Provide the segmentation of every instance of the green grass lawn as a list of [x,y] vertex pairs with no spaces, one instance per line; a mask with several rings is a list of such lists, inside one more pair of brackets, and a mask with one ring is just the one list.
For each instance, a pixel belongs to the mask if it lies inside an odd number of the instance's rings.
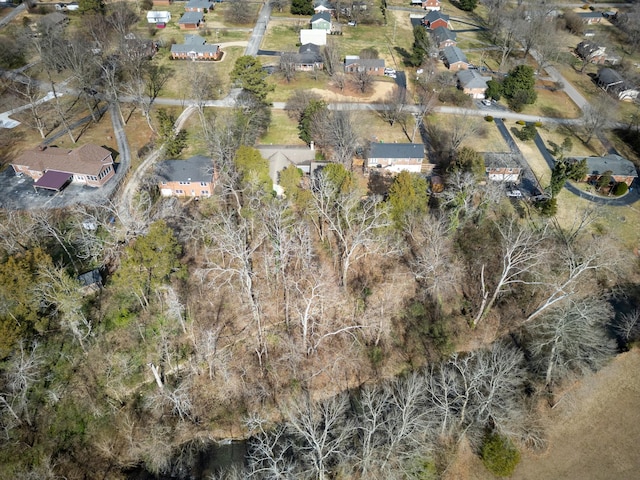
[[281,110],[272,110],[272,119],[266,133],[259,141],[260,144],[269,145],[269,144],[302,145],[306,144],[298,138],[298,126],[296,122],[288,117],[286,112]]
[[297,51],[299,42],[299,28],[308,28],[308,21],[305,23],[293,22],[284,20],[280,21],[276,20],[271,20],[261,46],[264,50],[287,51]]

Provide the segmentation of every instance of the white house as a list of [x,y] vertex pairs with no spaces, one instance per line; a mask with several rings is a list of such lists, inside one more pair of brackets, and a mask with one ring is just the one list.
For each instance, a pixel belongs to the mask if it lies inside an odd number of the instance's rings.
[[147,12],[147,19],[148,23],[153,24],[167,24],[171,19],[171,13],[167,11],[152,11]]
[[301,29],[300,32],[300,45],[312,44],[320,46],[326,45],[327,41],[326,39],[327,35],[327,31],[322,29]]

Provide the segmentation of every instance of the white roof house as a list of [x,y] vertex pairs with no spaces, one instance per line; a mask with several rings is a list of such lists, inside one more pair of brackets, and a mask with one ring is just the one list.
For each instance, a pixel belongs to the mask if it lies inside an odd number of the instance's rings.
[[147,12],[147,19],[148,23],[155,24],[164,24],[168,23],[171,19],[171,13],[167,11],[152,11]]
[[327,42],[326,39],[327,35],[327,31],[322,29],[301,29],[300,32],[300,45],[312,44],[320,46],[324,46]]

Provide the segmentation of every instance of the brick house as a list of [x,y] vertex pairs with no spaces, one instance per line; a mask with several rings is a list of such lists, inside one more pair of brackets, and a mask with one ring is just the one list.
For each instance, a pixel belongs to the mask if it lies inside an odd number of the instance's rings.
[[180,29],[198,29],[204,21],[203,13],[199,12],[185,12],[182,16],[179,21],[179,25]]
[[[613,180],[618,183],[624,182],[630,187],[634,180],[638,178],[637,170],[634,164],[625,158],[614,154],[610,154],[602,157],[586,157],[587,167],[587,174],[583,181],[588,182],[597,182],[605,172],[610,171]],[[573,161],[579,161],[583,158],[574,158]]]
[[433,30],[436,28],[441,27],[451,29],[450,16],[442,13],[439,11],[431,11],[426,15],[422,18],[422,24],[427,28]]
[[456,70],[468,69],[469,63],[464,53],[461,49],[456,46],[450,46],[444,48],[442,52],[442,58],[445,65],[449,70],[458,71]]
[[522,168],[514,158],[512,154],[488,153],[484,155],[485,171],[488,179],[495,182],[514,183],[519,183],[522,172]]
[[185,6],[185,12],[195,12],[206,13],[213,10],[216,7],[212,0],[189,0]]
[[320,46],[310,43],[309,44],[301,45],[297,54],[294,54],[293,60],[295,65],[295,70],[300,71],[308,71],[323,70],[324,65],[323,61],[323,57],[320,51]]
[[446,47],[453,46],[457,46],[457,37],[456,33],[444,27],[437,27],[431,31],[431,36],[435,46],[440,50],[444,49]]
[[56,147],[42,146],[24,152],[11,164],[15,172],[25,174],[35,180],[34,187],[58,191],[62,190],[68,183],[81,184],[96,187],[101,187],[111,178],[115,175],[114,164],[111,151],[94,144],[87,144],[72,150]]
[[371,75],[384,75],[385,63],[384,59],[362,59],[358,56],[352,55],[347,55],[345,59],[344,69],[345,73],[353,73],[365,71]]
[[418,173],[422,171],[423,163],[425,156],[425,146],[421,143],[379,143],[371,142],[367,158],[367,168],[373,168],[384,169],[384,171],[397,173],[401,171],[406,171]]
[[185,160],[166,160],[158,163],[156,167],[156,174],[159,178],[158,187],[162,196],[167,197],[191,197],[196,198],[205,197],[209,197],[213,194],[214,182],[214,168],[212,158],[203,156],[195,156]]
[[483,76],[476,70],[463,69],[458,71],[456,75],[458,80],[458,87],[466,94],[475,99],[485,99],[485,92],[487,88],[487,82],[492,78],[487,76]]
[[185,39],[184,44],[175,44],[171,45],[171,55],[172,59],[203,60],[220,60],[222,53],[218,45],[207,44],[205,39],[195,34],[191,35],[185,35]]
[[578,15],[584,23],[589,24],[596,24],[601,22],[603,18],[602,12],[590,11],[588,12],[579,12]]

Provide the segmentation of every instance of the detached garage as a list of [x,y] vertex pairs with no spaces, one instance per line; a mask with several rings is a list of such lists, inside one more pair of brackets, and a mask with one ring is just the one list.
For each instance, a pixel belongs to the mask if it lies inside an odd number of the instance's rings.
[[58,192],[64,189],[72,180],[74,174],[52,170],[47,170],[33,185],[35,189],[39,188]]

